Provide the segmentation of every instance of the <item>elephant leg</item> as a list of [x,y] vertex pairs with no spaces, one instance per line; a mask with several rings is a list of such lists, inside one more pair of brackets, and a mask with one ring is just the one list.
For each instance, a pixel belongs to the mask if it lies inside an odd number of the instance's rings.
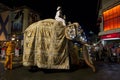
[[92,64],[92,60],[91,60],[86,46],[84,44],[83,46],[83,56],[85,61],[88,66],[92,68],[93,72],[96,72],[96,69],[93,63]]

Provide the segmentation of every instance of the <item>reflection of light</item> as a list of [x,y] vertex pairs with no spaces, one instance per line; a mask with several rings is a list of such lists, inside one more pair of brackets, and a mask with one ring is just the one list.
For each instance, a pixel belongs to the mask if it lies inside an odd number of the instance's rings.
[[107,38],[105,39],[102,40],[115,40],[120,39],[120,38]]
[[11,39],[12,41],[16,39],[14,38]]
[[95,42],[93,45],[94,46],[96,46]]

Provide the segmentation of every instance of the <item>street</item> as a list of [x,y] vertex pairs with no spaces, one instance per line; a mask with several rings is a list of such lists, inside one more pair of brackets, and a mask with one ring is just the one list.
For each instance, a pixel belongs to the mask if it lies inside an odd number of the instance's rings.
[[119,73],[120,75],[120,64],[114,63],[109,63],[99,62],[95,62],[95,65],[97,69],[97,72],[94,73],[90,67],[86,66],[72,69],[73,70],[51,70],[43,69],[35,68],[32,70],[28,67],[22,66],[22,64],[20,63],[13,64],[13,70],[9,70],[5,71],[4,68],[2,61],[0,64],[0,80],[119,80],[120,78]]

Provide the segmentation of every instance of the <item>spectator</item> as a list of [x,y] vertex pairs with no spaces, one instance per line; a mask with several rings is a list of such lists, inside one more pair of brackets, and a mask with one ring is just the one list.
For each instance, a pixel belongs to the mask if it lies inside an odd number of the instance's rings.
[[116,50],[117,60],[118,63],[120,63],[120,44]]

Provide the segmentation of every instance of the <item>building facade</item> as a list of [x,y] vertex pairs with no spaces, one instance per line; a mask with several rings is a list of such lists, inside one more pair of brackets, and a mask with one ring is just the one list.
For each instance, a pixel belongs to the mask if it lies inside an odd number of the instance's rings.
[[7,8],[9,9],[4,8],[4,10],[2,6],[0,9],[0,41],[4,41],[8,40],[11,36],[12,35],[16,35],[17,38],[21,40],[24,38],[22,38],[23,36],[24,30],[31,24],[34,22],[38,21],[39,19],[40,21],[40,17],[38,13],[29,8],[25,6],[21,6],[23,7],[19,7],[14,9]]
[[120,42],[120,0],[100,0],[100,4],[99,13],[98,15],[101,19],[100,27],[100,31],[98,35],[100,36],[101,40],[104,45],[107,44],[115,42]]

